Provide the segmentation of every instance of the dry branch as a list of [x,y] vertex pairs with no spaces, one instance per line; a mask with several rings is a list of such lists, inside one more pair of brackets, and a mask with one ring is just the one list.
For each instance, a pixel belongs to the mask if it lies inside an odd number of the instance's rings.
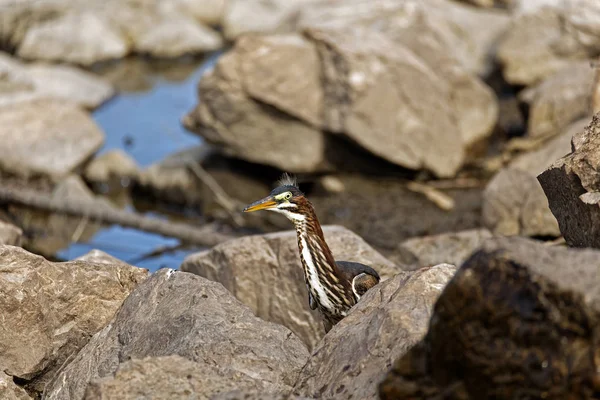
[[49,212],[84,218],[91,221],[95,221],[106,224],[113,224],[136,229],[178,239],[184,242],[201,246],[210,247],[232,238],[231,237],[217,232],[213,224],[208,224],[200,227],[151,218],[132,212],[123,211],[111,207],[105,203],[94,201],[74,199],[52,199],[45,193],[27,189],[0,187],[0,203],[23,206]]

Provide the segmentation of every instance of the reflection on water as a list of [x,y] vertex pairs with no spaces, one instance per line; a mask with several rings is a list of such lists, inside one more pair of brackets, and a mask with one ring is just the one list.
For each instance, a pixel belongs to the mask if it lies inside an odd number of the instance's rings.
[[[214,53],[201,62],[186,60],[179,62],[150,62],[139,59],[135,59],[100,68],[96,72],[112,82],[119,89],[120,94],[95,112],[93,117],[106,134],[105,144],[99,154],[114,149],[121,149],[135,159],[141,167],[146,167],[164,158],[171,153],[202,143],[200,138],[185,131],[180,122],[183,116],[192,109],[197,102],[196,85],[202,74],[216,62],[220,53]],[[113,226],[99,230],[87,243],[76,243],[65,249],[58,252],[57,256],[62,259],[70,260],[80,256],[95,248],[106,252],[120,259],[154,271],[163,267],[178,268],[184,257],[193,250],[177,250],[148,258],[143,257],[157,249],[177,246],[178,240],[135,230]]]

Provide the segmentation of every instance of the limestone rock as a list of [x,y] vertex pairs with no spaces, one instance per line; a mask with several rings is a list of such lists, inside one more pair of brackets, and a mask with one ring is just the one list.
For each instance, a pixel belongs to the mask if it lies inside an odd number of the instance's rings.
[[87,181],[97,184],[110,184],[115,181],[122,185],[126,186],[132,181],[137,179],[139,172],[138,167],[134,159],[121,150],[111,150],[93,159],[87,166],[84,172],[84,176]]
[[527,89],[520,94],[520,98],[529,104],[528,135],[533,137],[538,136],[550,136],[562,132],[572,123],[584,117],[591,117],[592,99],[595,72],[589,61],[578,61],[571,64],[548,78],[538,85]]
[[500,7],[513,7],[519,0],[460,0],[460,1],[481,7],[487,8]]
[[531,2],[528,6],[529,1],[522,1],[523,7],[530,8],[529,12],[522,12],[513,23],[498,49],[498,56],[504,67],[504,76],[508,83],[516,85],[531,85],[542,81],[570,64],[574,60],[586,60],[600,53],[600,46],[597,41],[600,36],[600,5],[595,0],[552,1],[544,0]]
[[140,1],[101,0],[83,1],[50,0],[41,5],[33,0],[25,0],[3,4],[3,15],[6,19],[5,29],[0,33],[0,42],[9,43],[19,57],[28,59],[69,62],[84,65],[92,65],[97,62],[122,58],[132,53],[147,54],[157,57],[177,57],[191,53],[199,53],[219,49],[223,44],[222,38],[204,23],[215,23],[217,18],[221,18],[225,4],[222,0],[213,0],[209,2],[192,2],[185,0],[165,2],[156,0]]
[[88,386],[84,396],[84,400],[135,399],[183,399],[206,400],[213,399],[215,395],[229,390],[234,386],[244,390],[260,389],[261,386],[256,379],[242,372],[234,371],[223,372],[210,368],[177,355],[159,357],[149,357],[141,359],[133,359],[120,364],[114,375],[94,381]]
[[115,94],[111,85],[93,74],[66,65],[49,65],[41,63],[26,64],[18,61],[7,54],[0,52],[0,106],[16,103],[29,101],[35,99],[55,99],[69,101],[89,109],[93,109],[99,106]]
[[0,365],[5,373],[26,382],[30,390],[41,391],[45,382],[52,376],[67,358],[73,355],[86,344],[90,337],[108,323],[123,301],[136,285],[147,278],[147,270],[121,264],[99,264],[79,261],[64,263],[53,263],[19,248],[5,245],[0,247],[0,287],[3,294],[0,306],[4,320],[0,338]]
[[259,392],[253,391],[249,392],[236,390],[237,391],[233,391],[219,394],[212,397],[211,400],[311,400],[311,399],[304,397],[297,396],[285,394],[278,394]]
[[552,212],[558,221],[560,230],[568,244],[575,247],[600,247],[600,200],[597,194],[600,190],[600,114],[596,114],[590,123],[582,132],[573,138],[573,152],[558,160],[537,177],[548,199]]
[[104,140],[104,134],[94,122],[89,115],[74,105],[58,101],[44,100],[37,100],[28,102],[0,107],[0,124],[3,128],[0,132],[0,140],[3,144],[0,148],[0,166],[5,172],[23,177],[44,176],[55,179],[64,177],[80,165],[96,151],[100,148]]
[[250,381],[262,390],[275,392],[287,390],[294,382],[308,355],[306,349],[294,334],[282,326],[262,321],[253,315],[251,311],[240,303],[221,285],[191,274],[161,268],[131,293],[108,326],[96,334],[84,348],[60,372],[48,386],[45,395],[48,400],[68,399],[78,400],[83,398],[89,383],[117,374],[117,380],[129,372],[118,373],[119,365],[130,359],[142,359],[148,357],[180,356],[198,364],[201,370],[224,376],[239,376],[240,380],[230,380],[229,389],[236,389],[236,384],[247,388]]
[[[200,133],[210,143],[220,146],[227,154],[253,162],[269,165],[294,173],[319,171],[331,169],[325,154],[326,139],[318,129],[298,120],[275,108],[252,100],[245,91],[244,84],[245,80],[242,67],[243,63],[242,54],[236,48],[222,56],[219,60],[214,70],[203,76],[198,87],[199,97],[203,99],[198,105],[184,120],[184,125],[191,131]],[[285,65],[273,65],[273,69],[284,68],[291,64],[286,60],[279,60]]]
[[394,360],[401,356],[423,337],[426,332],[433,306],[437,298],[455,271],[455,267],[445,264],[419,270],[412,273],[402,273],[373,288],[362,297],[360,303],[339,323],[320,342],[302,371],[294,390],[295,394],[318,398],[336,398],[377,399],[377,386]]
[[22,229],[9,223],[0,220],[0,244],[5,245],[20,246],[22,239],[23,233]]
[[224,34],[227,39],[232,40],[246,33],[265,33],[281,31],[291,31],[293,28],[293,19],[297,12],[304,6],[311,7],[313,3],[318,3],[319,0],[273,0],[266,2],[259,0],[229,0],[223,19],[223,26]]
[[587,120],[581,120],[572,124],[562,133],[536,150],[519,156],[506,168],[502,169],[488,184],[484,193],[483,210],[484,225],[495,233],[502,235],[547,236],[560,236],[559,226],[548,205],[548,200],[538,182],[536,176],[543,171],[556,160],[569,152],[571,145],[571,138],[587,124]]
[[475,229],[464,231],[447,233],[430,236],[414,238],[402,242],[399,246],[400,250],[409,252],[417,258],[416,264],[420,267],[425,267],[445,263],[456,265],[460,265],[476,250],[488,239],[493,236],[491,232],[486,229]]
[[125,262],[102,251],[97,249],[94,249],[89,252],[75,259],[75,261],[83,261],[97,264],[120,265],[128,265]]
[[[298,246],[295,230],[270,234],[249,236],[226,242],[206,251],[192,255],[184,260],[181,269],[221,283],[243,303],[250,307],[258,317],[284,325],[301,338],[310,348],[314,347],[324,334],[322,319],[317,311],[312,311],[309,306],[305,280],[298,252]],[[336,260],[360,262],[372,266],[384,280],[401,271],[351,231],[339,226],[325,226],[323,232]]]
[[[464,149],[460,131],[447,105],[451,86],[435,74],[434,70],[410,50],[396,44],[380,33],[365,29],[313,30],[309,31],[311,39],[316,42],[322,60],[326,95],[324,105],[326,111],[324,121],[328,131],[342,132],[368,151],[393,163],[411,169],[428,169],[438,176],[453,176],[464,162]],[[436,118],[430,119],[431,113],[436,113]]]
[[19,387],[14,381],[12,377],[3,372],[0,372],[0,395],[2,399],[7,400],[30,400],[32,399],[23,388]]
[[[487,76],[494,68],[495,46],[510,24],[510,17],[507,13],[494,10],[484,10],[462,5],[456,2],[443,0],[429,0],[425,2],[417,0],[348,0],[343,2],[319,2],[302,8],[299,14],[297,25],[301,28],[317,27],[324,28],[336,28],[366,26],[370,29],[381,32],[415,51],[420,45],[428,47],[434,45],[441,54],[448,54],[460,65],[469,72],[481,76]],[[452,68],[437,63],[435,68],[442,67],[449,72]],[[406,37],[402,36],[405,31],[416,32]],[[418,37],[419,30],[423,37]]]
[[423,341],[398,360],[380,387],[380,399],[386,400],[450,398],[454,399],[515,398],[527,393],[526,397],[556,399],[569,398],[593,398],[597,392],[598,365],[597,343],[600,327],[600,287],[596,284],[600,273],[600,252],[592,250],[576,250],[548,246],[543,243],[521,238],[500,238],[490,241],[464,264],[449,283],[435,305],[428,332]]

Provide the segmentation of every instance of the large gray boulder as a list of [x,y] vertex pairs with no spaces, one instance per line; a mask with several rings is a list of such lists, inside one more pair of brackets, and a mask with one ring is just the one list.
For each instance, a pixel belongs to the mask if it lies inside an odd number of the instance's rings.
[[0,148],[0,168],[5,172],[26,178],[40,176],[56,180],[63,178],[78,167],[88,158],[101,147],[104,141],[104,134],[88,114],[75,105],[61,101],[40,99],[0,107],[0,140],[2,144]]
[[[300,260],[295,230],[271,234],[250,236],[229,241],[203,252],[191,255],[183,261],[181,269],[221,283],[239,300],[252,309],[257,316],[263,319],[284,325],[301,338],[310,348],[314,347],[324,334],[323,323],[319,313],[310,309],[303,270]],[[383,279],[388,279],[402,270],[386,259],[353,232],[339,226],[324,226],[324,236],[336,259],[364,263],[375,268]]]
[[447,286],[435,305],[428,332],[423,341],[398,360],[379,388],[382,400],[453,398],[451,399],[514,398],[519,397],[561,399],[570,397],[591,399],[596,395],[598,374],[597,342],[600,332],[600,287],[597,280],[600,275],[600,252],[593,250],[578,250],[548,246],[543,243],[521,238],[499,238],[489,242],[461,267]]
[[41,392],[45,384],[54,374],[67,358],[72,356],[87,343],[90,337],[106,325],[131,291],[148,276],[149,271],[124,264],[103,264],[79,261],[64,263],[54,263],[16,247],[1,245],[0,250],[0,290],[3,294],[0,305],[3,321],[0,337],[0,366],[3,372],[23,383],[33,392]]
[[0,87],[0,106],[16,103],[25,102],[35,99],[55,99],[69,101],[89,109],[95,109],[114,95],[114,90],[109,83],[91,73],[72,67],[64,65],[51,65],[43,63],[33,63],[29,64],[23,63],[5,53],[0,52],[0,73],[2,85]]
[[555,138],[547,142],[537,149],[519,156],[494,176],[485,189],[482,214],[484,225],[498,235],[549,236],[554,237],[559,236],[561,232],[555,217],[550,210],[547,199],[536,177],[557,159],[569,153],[571,146],[571,138],[582,130],[589,121],[585,119],[571,124],[566,130]]
[[587,127],[573,137],[573,151],[557,161],[537,177],[548,199],[550,207],[559,224],[561,232],[568,244],[575,247],[600,247],[600,198],[598,194],[600,188],[600,114],[596,114]]
[[[289,391],[308,355],[306,348],[294,334],[282,326],[263,321],[253,315],[252,311],[240,303],[221,285],[188,273],[161,269],[136,288],[125,301],[109,325],[95,335],[90,341],[55,377],[46,389],[45,398],[49,400],[67,399],[72,400],[82,399],[91,383],[88,393],[89,397],[123,381],[123,389],[134,390],[140,386],[135,382],[127,383],[127,376],[141,368],[158,369],[157,361],[135,362],[119,366],[131,359],[143,359],[149,357],[179,356],[199,365],[193,371],[203,370],[205,376],[198,376],[199,382],[214,380],[215,386],[199,389],[199,393],[217,391],[224,378],[229,378],[228,389],[255,387],[261,390],[275,392]],[[178,368],[171,361],[167,361],[171,368]]]
[[[415,20],[411,25],[402,29],[382,31],[368,25],[323,27],[316,23],[307,27],[304,35],[248,36],[238,40],[233,50],[221,58],[214,69],[201,79],[198,92],[202,101],[184,120],[185,126],[236,157],[294,172],[328,171],[338,164],[337,159],[348,158],[334,133],[345,136],[368,152],[399,166],[414,169],[427,169],[439,176],[454,176],[464,161],[466,148],[490,135],[497,118],[498,108],[493,92],[448,53],[447,48],[434,30],[434,24],[424,25]],[[429,35],[431,40],[421,41],[424,35]],[[288,61],[293,54],[296,60],[293,64]]]
[[316,398],[334,398],[377,399],[378,385],[394,360],[404,354],[423,337],[427,329],[432,309],[438,297],[455,272],[455,266],[445,264],[419,270],[412,273],[402,273],[373,288],[365,294],[357,306],[323,338],[302,370],[294,389],[295,394]]

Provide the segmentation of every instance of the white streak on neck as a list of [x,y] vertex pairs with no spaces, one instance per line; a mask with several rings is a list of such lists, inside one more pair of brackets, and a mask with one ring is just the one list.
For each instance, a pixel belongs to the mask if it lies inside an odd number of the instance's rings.
[[319,278],[317,269],[305,237],[306,235],[305,224],[303,223],[298,233],[302,246],[302,250],[301,255],[308,270],[308,280],[312,291],[317,293],[319,298],[318,302],[324,307],[333,311],[334,307],[329,298],[324,287],[321,283]]

